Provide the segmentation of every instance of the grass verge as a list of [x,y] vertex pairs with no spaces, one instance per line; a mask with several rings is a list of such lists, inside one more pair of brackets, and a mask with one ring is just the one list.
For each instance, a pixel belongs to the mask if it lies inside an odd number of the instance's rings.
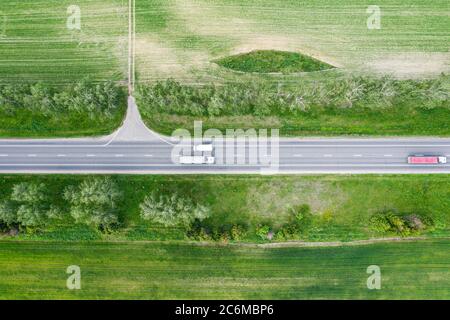
[[[397,235],[393,232],[381,233],[370,228],[370,219],[374,214],[391,210],[403,215],[424,215],[434,220],[434,228],[417,234],[431,237],[448,236],[450,223],[450,183],[447,175],[401,175],[327,176],[277,176],[271,177],[249,176],[132,176],[111,176],[124,196],[118,205],[120,226],[111,233],[104,234],[90,227],[75,224],[72,218],[67,216],[33,233],[19,235],[19,239],[74,240],[86,239],[123,240],[186,240],[186,230],[179,228],[164,228],[141,219],[139,206],[146,196],[154,192],[160,195],[171,195],[175,193],[210,208],[211,216],[202,222],[201,227],[209,231],[214,240],[223,241],[263,242],[267,241],[258,235],[261,226],[267,226],[277,233],[290,219],[291,209],[304,205],[309,206],[311,213],[300,231],[293,239],[308,241],[347,241]],[[44,183],[47,189],[51,204],[58,206],[63,213],[69,210],[69,206],[62,195],[66,187],[71,185],[76,186],[89,176],[51,175],[34,176],[14,175],[2,175],[0,179],[0,201],[8,200],[13,186],[22,182]],[[236,239],[230,236],[234,225],[243,226],[245,230]],[[283,237],[274,239],[284,241]]]

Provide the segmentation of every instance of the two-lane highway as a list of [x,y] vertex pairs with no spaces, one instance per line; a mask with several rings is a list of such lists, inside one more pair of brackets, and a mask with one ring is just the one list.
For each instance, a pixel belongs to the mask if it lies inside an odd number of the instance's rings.
[[113,141],[107,144],[103,141],[75,140],[26,140],[20,141],[0,140],[0,172],[5,173],[161,173],[208,173],[212,174],[243,173],[335,173],[450,173],[450,164],[430,165],[408,165],[407,156],[414,154],[432,154],[450,157],[450,139],[281,139],[278,146],[279,162],[269,170],[267,166],[250,162],[248,155],[251,148],[250,143],[245,143],[245,152],[235,151],[233,164],[229,161],[225,164],[220,161],[213,165],[180,165],[176,158],[172,159],[173,145],[162,140],[139,142]]

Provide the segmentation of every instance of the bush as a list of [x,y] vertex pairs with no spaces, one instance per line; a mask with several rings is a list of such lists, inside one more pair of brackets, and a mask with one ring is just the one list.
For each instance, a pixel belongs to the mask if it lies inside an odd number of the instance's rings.
[[270,226],[266,225],[259,225],[256,229],[256,235],[262,240],[268,240],[269,232],[270,234],[271,230]]
[[278,240],[289,240],[298,238],[302,232],[304,232],[310,225],[312,220],[312,216],[310,207],[306,204],[303,205],[295,206],[289,209],[288,222],[282,226],[282,228],[276,233],[275,238]]
[[17,213],[13,204],[9,201],[5,201],[1,203],[0,204],[0,223],[6,225],[4,226],[10,227],[18,222],[17,219]]
[[106,231],[110,231],[111,227],[118,223],[117,203],[121,199],[122,195],[116,183],[110,178],[91,178],[84,181],[77,187],[69,186],[64,192],[64,197],[71,205],[70,213],[77,223],[85,224]]
[[140,206],[142,219],[146,220],[168,227],[173,227],[180,226],[185,228],[189,228],[195,220],[201,221],[210,216],[210,210],[209,208],[199,204],[195,204],[192,200],[180,197],[178,195],[174,194],[170,196],[163,195],[159,196],[155,193],[145,198],[143,202]]
[[392,211],[388,211],[379,213],[372,216],[369,221],[371,229],[380,233],[394,233],[398,235],[405,236],[420,232],[433,227],[433,221],[430,217],[418,215],[419,214],[400,215]]

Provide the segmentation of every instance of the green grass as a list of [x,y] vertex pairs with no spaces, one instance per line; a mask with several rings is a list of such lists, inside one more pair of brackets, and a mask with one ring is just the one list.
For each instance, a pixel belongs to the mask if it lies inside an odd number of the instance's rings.
[[28,110],[17,110],[12,114],[8,112],[4,112],[0,108],[0,137],[5,138],[44,138],[67,137],[83,137],[109,135],[121,125],[125,112],[126,102],[124,99],[123,103],[117,110],[112,117],[98,117],[95,119],[90,118],[87,114],[72,112],[68,112],[59,116],[47,116],[39,112],[32,112]]
[[[290,248],[268,249],[204,246],[193,246],[185,244],[69,242],[0,242],[0,299],[450,299],[449,240],[417,242],[380,244],[352,247]],[[77,264],[81,269],[81,290],[67,290],[66,285],[66,267]],[[368,290],[366,284],[368,275],[365,270],[371,265],[378,265],[381,269],[382,290]]]
[[223,67],[237,71],[245,72],[266,73],[281,73],[285,74],[294,73],[319,71],[326,70],[333,67],[316,59],[294,52],[288,52],[272,50],[257,50],[248,53],[227,57],[213,61]]
[[163,113],[153,113],[151,117],[144,117],[145,123],[152,129],[169,136],[177,129],[182,128],[193,131],[194,121],[202,121],[204,130],[213,129],[218,129],[224,132],[229,128],[242,129],[279,129],[281,135],[294,137],[303,136],[370,136],[437,136],[446,137],[450,136],[450,128],[447,121],[450,117],[450,110],[443,108],[432,110],[411,110],[407,107],[400,107],[388,111],[362,110],[324,110],[297,116],[271,116],[261,117],[249,115],[245,116],[226,116],[214,117],[179,115]]
[[[174,193],[191,198],[196,202],[210,207],[213,215],[203,223],[213,230],[227,229],[232,224],[248,225],[248,234],[241,240],[250,242],[259,241],[254,232],[258,224],[269,224],[276,230],[288,221],[289,207],[308,203],[314,216],[313,222],[299,239],[310,241],[346,241],[396,235],[376,233],[369,228],[369,218],[375,213],[389,209],[393,209],[403,214],[425,214],[433,218],[438,228],[423,234],[430,237],[448,236],[450,229],[450,183],[447,175],[433,175],[387,176],[369,175],[365,176],[279,176],[271,177],[249,176],[113,176],[125,196],[119,206],[121,226],[117,231],[109,235],[103,235],[93,229],[74,225],[70,219],[48,227],[41,233],[19,236],[23,239],[77,240],[81,239],[142,240],[185,240],[184,230],[174,228],[162,228],[143,222],[139,216],[139,205],[147,195],[154,191],[164,195]],[[10,196],[12,185],[25,181],[32,181],[46,184],[54,203],[64,209],[68,206],[62,199],[62,192],[67,185],[75,185],[87,177],[83,176],[49,175],[39,176],[3,175],[0,179],[0,201]]]
[[101,135],[107,135],[116,129],[121,125],[125,111],[126,104],[126,96],[125,91],[122,87],[109,82],[96,84],[84,80],[72,85],[60,86],[54,86],[44,83],[16,85],[0,85],[0,137],[53,137],[57,136],[64,137],[75,137]]

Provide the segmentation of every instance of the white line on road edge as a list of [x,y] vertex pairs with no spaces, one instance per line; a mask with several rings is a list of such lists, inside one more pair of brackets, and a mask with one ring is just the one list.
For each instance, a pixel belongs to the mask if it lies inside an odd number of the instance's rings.
[[[68,166],[81,166],[86,167],[90,166],[97,167],[95,166],[118,167],[166,167],[200,169],[209,169],[234,168],[247,167],[258,169],[266,167],[262,165],[261,166],[245,164],[241,165],[214,165],[204,166],[172,164],[113,164],[100,163],[86,164],[88,163],[80,164],[64,163],[54,164],[16,164],[0,164],[0,169],[4,166],[21,166],[36,167],[55,166],[59,167]],[[450,165],[416,165],[412,166],[407,164],[387,164],[383,163],[371,164],[339,164],[334,163],[330,164],[283,164],[279,166],[287,168],[292,167],[331,167],[330,172],[335,167],[393,167],[410,168],[414,173],[414,169],[450,169]],[[226,172],[222,172],[224,175]]]

